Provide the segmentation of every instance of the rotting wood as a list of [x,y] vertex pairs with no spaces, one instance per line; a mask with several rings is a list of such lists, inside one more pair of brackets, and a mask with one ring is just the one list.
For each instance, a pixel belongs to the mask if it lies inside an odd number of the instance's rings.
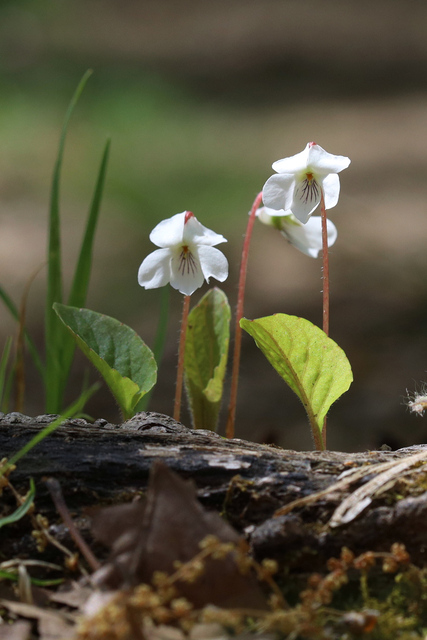
[[[328,524],[341,503],[358,497],[354,493],[372,480],[390,463],[406,464],[412,455],[423,460],[427,447],[423,445],[395,451],[371,451],[363,453],[325,452],[297,452],[235,439],[227,441],[213,432],[192,430],[166,416],[154,413],[142,413],[118,427],[101,420],[92,425],[81,419],[67,421],[53,434],[44,440],[19,462],[11,477],[13,485],[24,492],[28,486],[28,476],[34,477],[37,489],[36,506],[54,522],[59,521],[43,479],[50,475],[60,482],[66,503],[76,517],[81,515],[86,507],[126,501],[145,491],[150,467],[159,458],[183,477],[192,479],[197,486],[199,499],[206,507],[218,510],[240,531],[245,532],[258,557],[286,557],[290,567],[314,567],[326,557],[338,554],[345,545],[357,552],[365,550],[388,550],[393,542],[404,542],[415,561],[424,562],[427,552],[427,470],[422,467],[407,466],[404,477],[395,478],[378,494],[369,495],[371,502],[353,521],[331,528]],[[0,416],[0,449],[2,457],[9,457],[23,446],[31,437],[52,420],[53,416],[27,417],[17,413]],[[4,551],[9,541],[0,538],[0,551]],[[275,518],[275,513],[285,506],[283,512]],[[14,541],[15,548],[21,550],[23,546]],[[2,500],[8,500],[6,490]]]

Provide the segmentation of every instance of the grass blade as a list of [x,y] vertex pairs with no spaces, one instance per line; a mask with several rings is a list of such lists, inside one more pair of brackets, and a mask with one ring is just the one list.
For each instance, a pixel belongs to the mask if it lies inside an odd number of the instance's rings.
[[88,289],[91,269],[94,238],[98,219],[105,181],[106,172],[109,158],[111,141],[109,138],[105,145],[94,193],[90,209],[85,232],[69,298],[68,305],[77,307],[84,306]]
[[[34,363],[43,380],[45,380],[45,368],[42,362],[36,347],[34,343],[29,335],[27,330],[25,330],[25,338],[27,347],[30,353]],[[11,299],[2,287],[0,287],[0,298],[4,303],[7,308],[13,317],[19,322],[19,314],[18,310]]]
[[66,113],[59,144],[58,153],[54,169],[52,181],[49,220],[48,262],[47,292],[46,299],[45,324],[46,360],[46,412],[59,413],[62,402],[62,395],[64,386],[62,364],[62,343],[65,336],[69,338],[52,308],[53,302],[62,302],[62,280],[59,203],[60,181],[66,134],[70,118],[89,77],[93,73],[89,70],[83,76],[72,98]]
[[[56,586],[64,583],[65,579],[64,578],[52,579],[41,579],[30,577],[31,584],[36,586],[45,587]],[[16,571],[14,572],[2,570],[0,568],[0,578],[10,580],[16,583],[19,579],[18,573]]]
[[12,344],[12,337],[8,337],[5,344],[0,362],[0,410],[1,410],[5,393],[5,388],[6,374],[9,361]]
[[31,507],[33,503],[35,495],[35,485],[34,480],[30,477],[30,489],[28,493],[24,502],[11,514],[0,519],[0,528],[6,525],[16,522],[22,518],[28,511]]
[[[90,278],[94,239],[102,198],[107,168],[111,141],[108,139],[105,145],[92,201],[90,208],[85,231],[69,297],[69,306],[82,307],[85,305]],[[62,370],[64,375],[63,380],[64,388],[67,381],[72,363],[75,349],[75,341],[71,335],[67,333],[63,340],[63,347]]]

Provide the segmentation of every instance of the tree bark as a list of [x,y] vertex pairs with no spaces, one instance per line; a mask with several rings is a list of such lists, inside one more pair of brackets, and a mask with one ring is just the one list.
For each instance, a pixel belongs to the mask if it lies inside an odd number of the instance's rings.
[[[427,444],[394,451],[369,451],[364,453],[324,452],[297,452],[237,439],[225,440],[213,432],[190,429],[166,416],[148,412],[139,414],[118,427],[100,419],[92,425],[81,419],[68,420],[21,459],[10,476],[12,485],[24,494],[27,490],[30,475],[36,482],[36,507],[54,523],[58,518],[44,482],[47,477],[55,477],[60,483],[67,506],[76,518],[84,513],[85,508],[128,501],[145,491],[150,468],[155,460],[161,460],[184,478],[191,478],[196,484],[200,501],[208,508],[220,511],[235,528],[246,535],[257,557],[284,558],[293,569],[313,570],[327,558],[338,555],[344,545],[355,552],[389,550],[394,541],[405,544],[414,563],[422,563],[426,560],[427,537]],[[0,457],[10,457],[57,416],[40,416],[33,418],[14,413],[0,416]],[[23,549],[25,534],[17,524],[13,542],[15,551]],[[0,552],[10,551],[11,537],[0,537]],[[10,496],[5,489],[2,500],[5,505]]]

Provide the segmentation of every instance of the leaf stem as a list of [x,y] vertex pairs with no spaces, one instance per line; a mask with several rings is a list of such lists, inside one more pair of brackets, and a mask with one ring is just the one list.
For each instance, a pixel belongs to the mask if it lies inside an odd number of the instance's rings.
[[234,437],[234,427],[236,410],[239,368],[240,363],[241,341],[242,330],[240,326],[240,321],[243,316],[243,312],[245,288],[250,241],[257,211],[262,201],[262,191],[256,197],[252,206],[249,217],[242,252],[239,281],[236,314],[234,349],[230,398],[226,427],[226,437],[230,439]]
[[[323,271],[323,330],[328,337],[329,334],[329,312],[330,292],[329,269],[328,233],[327,230],[327,217],[325,205],[323,189],[321,190],[321,212],[322,234],[322,249]],[[326,449],[326,424],[327,418],[325,417],[321,435],[323,443],[323,449]],[[316,440],[316,447],[318,450],[318,444]]]
[[176,387],[173,418],[178,422],[180,419],[180,415],[182,392],[183,383],[184,365],[185,346],[190,302],[190,296],[185,295],[184,298],[180,334],[178,361],[178,365]]

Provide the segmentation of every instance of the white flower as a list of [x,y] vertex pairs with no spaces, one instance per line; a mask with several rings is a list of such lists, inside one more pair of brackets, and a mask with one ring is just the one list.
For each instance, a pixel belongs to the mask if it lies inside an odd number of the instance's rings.
[[[297,220],[290,210],[286,211],[282,210],[278,211],[265,207],[263,207],[257,210],[256,215],[261,222],[267,225],[273,226],[281,231],[282,235],[294,246],[306,255],[310,257],[317,258],[320,250],[322,250],[322,225],[320,216],[313,216],[304,224]],[[334,224],[328,218],[327,223],[328,247],[332,246],[335,242],[337,238],[337,230]]]
[[278,173],[269,178],[263,187],[263,201],[266,207],[276,210],[291,210],[298,220],[305,224],[320,202],[323,191],[326,210],[334,207],[338,201],[340,185],[338,173],[349,166],[350,158],[330,154],[314,142],[310,142],[303,151],[293,156],[276,161],[271,167]]
[[206,281],[208,282],[211,276],[222,282],[228,277],[228,262],[222,252],[213,246],[228,241],[221,235],[217,234],[205,227],[197,220],[192,212],[185,211],[161,222],[154,228],[150,235],[150,240],[160,248],[147,256],[140,266],[138,274],[138,281],[140,285],[147,289],[157,288],[170,283],[172,287],[178,290],[185,295],[190,295]]

